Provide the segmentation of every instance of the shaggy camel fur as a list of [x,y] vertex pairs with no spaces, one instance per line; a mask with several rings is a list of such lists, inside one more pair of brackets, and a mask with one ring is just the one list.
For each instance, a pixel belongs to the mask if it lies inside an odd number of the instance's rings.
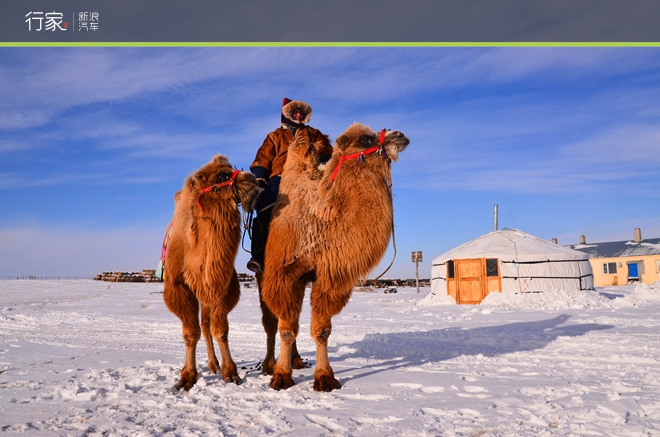
[[[264,270],[261,286],[261,297],[277,319],[281,341],[280,356],[274,368],[270,386],[276,390],[285,389],[293,385],[292,372],[292,346],[299,332],[299,320],[306,283],[313,282],[311,294],[311,334],[316,343],[316,368],[314,374],[314,391],[330,391],[341,387],[328,361],[327,344],[331,329],[331,318],[342,310],[350,298],[352,288],[376,266],[386,251],[393,230],[392,197],[390,182],[390,160],[396,160],[409,141],[401,132],[383,131],[380,136],[368,127],[354,123],[336,141],[333,154],[324,171],[318,169],[319,161],[315,146],[298,137],[290,146],[266,246]],[[272,327],[265,327],[268,334]]]
[[[234,264],[241,237],[239,202],[247,212],[253,207],[260,190],[252,173],[236,171],[224,156],[216,155],[212,160],[186,179],[182,190],[175,195],[175,208],[171,237],[165,261],[164,301],[166,305],[182,322],[182,332],[186,350],[186,359],[177,388],[189,390],[197,381],[196,348],[200,335],[199,311],[201,303],[201,326],[205,339],[209,358],[208,365],[210,373],[221,371],[224,382],[241,383],[228,346],[228,314],[237,304],[240,294],[240,288]],[[218,342],[221,356],[221,368],[214,351],[213,338]]]

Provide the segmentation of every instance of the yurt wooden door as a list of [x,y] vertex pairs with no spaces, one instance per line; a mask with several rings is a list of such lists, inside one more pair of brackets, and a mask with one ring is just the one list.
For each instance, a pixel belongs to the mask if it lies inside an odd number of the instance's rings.
[[448,294],[452,296],[458,304],[479,304],[491,291],[501,291],[501,278],[499,272],[499,263],[497,259],[492,259],[481,258],[477,259],[464,259],[449,261],[447,263],[447,286]]

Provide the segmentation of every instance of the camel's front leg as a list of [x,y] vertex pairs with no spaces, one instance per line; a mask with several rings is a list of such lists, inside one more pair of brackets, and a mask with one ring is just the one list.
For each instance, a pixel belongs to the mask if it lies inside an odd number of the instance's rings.
[[[257,274],[257,281],[259,288],[259,296],[262,315],[262,324],[267,336],[267,348],[266,355],[262,363],[262,375],[273,375],[274,367],[276,362],[275,357],[275,351],[276,337],[278,330],[278,319],[266,304],[263,299],[261,292],[261,274]],[[297,349],[296,341],[292,343],[291,358],[291,364],[294,369],[302,369],[307,367],[303,361]]]
[[280,319],[278,324],[281,340],[280,355],[276,364],[273,370],[273,374],[269,386],[276,390],[287,389],[295,384],[292,378],[292,368],[291,364],[292,350],[292,346],[298,333],[299,325],[297,319],[288,321]]
[[297,348],[297,341],[294,341],[292,345],[292,354],[291,352],[292,360],[292,367],[295,369],[302,369],[307,368],[300,355]]
[[286,389],[294,385],[292,377],[292,368],[293,346],[299,331],[299,318],[302,307],[306,282],[299,280],[294,280],[290,277],[280,277],[279,287],[270,289],[271,293],[264,293],[265,301],[279,319],[278,326],[281,342],[280,355],[273,370],[273,376],[270,383],[270,387],[277,390]]
[[214,308],[211,326],[214,337],[218,343],[221,357],[221,371],[222,377],[225,382],[233,382],[237,384],[241,384],[241,380],[238,374],[236,365],[231,356],[228,344],[228,339],[229,327],[227,315],[221,308]]
[[208,358],[208,366],[210,374],[217,374],[220,370],[219,362],[215,354],[212,335],[210,327],[211,323],[211,310],[209,306],[202,304],[201,307],[201,320],[202,332],[205,339]]
[[316,368],[314,374],[314,390],[326,392],[341,388],[341,384],[336,379],[333,371],[329,363],[327,348],[328,339],[332,331],[331,317],[341,311],[348,301],[350,297],[350,291],[345,293],[343,292],[336,293],[327,288],[317,287],[318,283],[313,286],[311,299],[312,311],[310,330],[312,337],[315,341],[316,345]]
[[185,364],[181,372],[181,376],[179,381],[176,385],[177,389],[189,390],[193,387],[197,380],[198,373],[196,367],[196,346],[201,334],[199,319],[199,304],[196,297],[187,287],[179,283],[166,282],[164,292],[164,300],[168,309],[174,313],[182,322],[182,334],[186,349],[186,353]]
[[262,294],[262,274],[258,273],[256,276],[259,289],[259,297],[262,314],[262,324],[266,333],[267,339],[266,347],[267,347],[266,355],[263,360],[262,365],[262,375],[272,375],[274,367],[276,362],[275,357],[275,346],[278,327],[278,319],[273,313],[264,301]]
[[240,296],[240,287],[237,276],[234,270],[233,276],[228,285],[226,290],[221,299],[211,304],[211,329],[214,337],[219,347],[221,358],[221,371],[222,377],[225,382],[233,382],[240,385],[241,380],[238,374],[236,365],[231,356],[228,343],[229,324],[227,317],[228,313],[235,307],[239,300]]

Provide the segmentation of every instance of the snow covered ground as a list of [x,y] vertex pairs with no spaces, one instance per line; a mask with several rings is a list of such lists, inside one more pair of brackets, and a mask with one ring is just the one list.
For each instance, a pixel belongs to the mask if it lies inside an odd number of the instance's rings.
[[[313,368],[294,371],[295,386],[281,393],[268,388],[269,377],[261,376],[257,366],[265,354],[265,335],[261,327],[257,291],[253,288],[243,289],[240,304],[230,315],[230,346],[244,384],[225,384],[218,375],[208,375],[203,340],[197,354],[202,377],[188,394],[173,390],[183,362],[184,351],[179,322],[162,304],[162,284],[132,284],[79,281],[0,281],[0,429],[8,434],[94,436],[236,436],[285,435],[318,436],[660,436],[660,290],[647,287],[600,288],[595,292],[550,293],[519,296],[491,296],[479,306],[458,306],[425,290],[402,288],[395,294],[356,292],[343,312],[334,318],[329,351],[332,366],[343,387],[330,393],[313,392]],[[302,356],[312,366],[315,359],[313,343],[309,336],[309,307],[304,309],[299,346]]]

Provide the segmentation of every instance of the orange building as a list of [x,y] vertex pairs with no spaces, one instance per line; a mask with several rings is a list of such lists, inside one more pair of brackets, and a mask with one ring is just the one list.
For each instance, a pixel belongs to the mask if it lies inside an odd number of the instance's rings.
[[594,276],[594,286],[611,286],[632,284],[642,282],[650,285],[660,280],[660,238],[655,238],[643,241],[640,228],[635,228],[633,239],[628,241],[606,242],[587,244],[585,237],[580,236],[580,244],[567,246],[571,248],[588,254]]

